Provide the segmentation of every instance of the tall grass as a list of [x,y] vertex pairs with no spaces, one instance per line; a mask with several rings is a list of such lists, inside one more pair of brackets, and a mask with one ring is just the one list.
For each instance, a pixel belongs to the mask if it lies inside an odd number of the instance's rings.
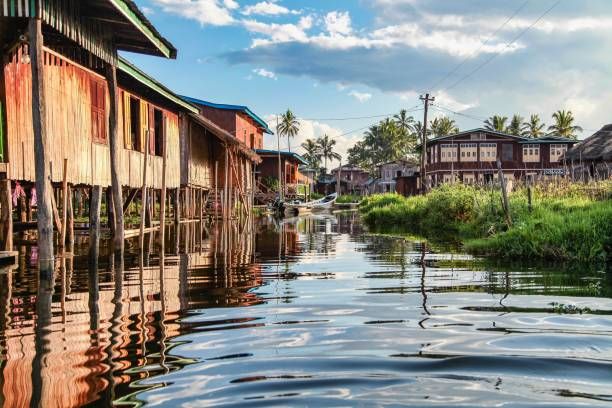
[[395,194],[370,196],[361,202],[360,210],[366,223],[377,232],[402,231],[417,233],[434,239],[452,237],[463,241],[466,249],[474,253],[487,254],[507,258],[535,258],[561,260],[596,261],[610,262],[612,254],[612,183],[604,182],[594,188],[581,185],[549,186],[534,187],[532,197],[532,211],[529,211],[527,189],[521,188],[509,195],[510,209],[513,221],[511,225],[506,224],[501,203],[501,195],[498,190],[464,185],[446,185],[435,189],[426,195],[406,198]]

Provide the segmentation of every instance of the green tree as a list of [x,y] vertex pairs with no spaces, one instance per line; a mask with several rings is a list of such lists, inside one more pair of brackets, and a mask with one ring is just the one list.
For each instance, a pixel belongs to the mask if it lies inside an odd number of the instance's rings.
[[525,137],[534,138],[538,138],[544,135],[544,129],[546,125],[542,122],[540,117],[536,114],[531,114],[529,120],[529,121],[523,123],[521,130],[521,135]]
[[296,136],[299,132],[299,121],[292,111],[289,108],[285,113],[281,115],[280,122],[277,130],[281,136],[286,136],[288,141],[288,150],[291,151],[290,144],[291,138]]
[[496,115],[493,116],[484,121],[485,127],[486,129],[501,132],[505,132],[506,130],[506,123],[508,119],[506,116]]
[[451,135],[451,134],[458,133],[459,129],[456,125],[455,121],[446,116],[436,118],[430,122],[431,133],[436,137]]
[[328,160],[340,160],[341,156],[336,152],[334,152],[334,148],[337,143],[336,140],[332,139],[326,134],[325,135],[317,139],[317,143],[320,149],[320,154],[324,161],[324,167],[326,175],[327,173],[327,165]]
[[512,118],[509,126],[507,127],[506,132],[512,135],[519,136],[522,134],[522,127],[524,122],[524,118],[519,114],[514,114]]
[[313,169],[319,169],[321,163],[321,159],[322,155],[321,152],[321,148],[317,141],[312,139],[307,139],[301,145],[305,152],[303,155],[304,159],[308,162],[309,167]]
[[583,131],[582,127],[574,125],[574,119],[572,111],[560,110],[551,115],[554,121],[554,124],[548,127],[549,134],[560,136],[572,139],[577,139],[577,133]]
[[404,135],[408,135],[408,134],[413,132],[413,127],[415,123],[413,116],[408,116],[407,111],[408,110],[402,109],[399,113],[393,116],[394,121],[397,126]]

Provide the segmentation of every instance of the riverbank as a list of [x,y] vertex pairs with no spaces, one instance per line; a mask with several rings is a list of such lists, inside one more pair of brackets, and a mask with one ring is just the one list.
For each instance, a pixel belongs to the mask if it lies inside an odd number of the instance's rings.
[[529,258],[600,263],[610,262],[612,255],[612,182],[605,182],[591,185],[575,184],[556,184],[532,187],[532,203],[530,211],[527,189],[521,188],[509,194],[509,203],[511,222],[506,222],[500,190],[458,184],[441,186],[422,196],[405,197],[395,194],[376,195],[367,198],[360,204],[360,212],[369,227],[378,232],[407,232],[420,234],[430,239],[452,239],[461,241],[465,249],[471,253],[506,258]]

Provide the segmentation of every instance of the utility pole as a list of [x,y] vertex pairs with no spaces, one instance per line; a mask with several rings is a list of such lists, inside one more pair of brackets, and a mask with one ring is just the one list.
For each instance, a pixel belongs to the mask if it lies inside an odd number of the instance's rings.
[[422,144],[420,177],[421,179],[421,190],[424,194],[428,189],[426,183],[427,145],[427,131],[428,109],[429,105],[435,101],[435,97],[431,96],[428,92],[425,96],[421,95],[420,100],[424,102],[424,120],[423,125]]

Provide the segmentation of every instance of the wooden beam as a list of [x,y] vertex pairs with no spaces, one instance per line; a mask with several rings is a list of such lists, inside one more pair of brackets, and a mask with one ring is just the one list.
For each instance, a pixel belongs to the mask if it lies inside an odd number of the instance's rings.
[[39,272],[45,273],[53,270],[54,251],[53,242],[53,227],[51,201],[52,192],[50,183],[49,156],[47,149],[48,144],[46,116],[46,108],[45,89],[43,69],[43,47],[42,24],[40,19],[30,18],[28,24],[28,30],[30,43],[29,47],[32,75],[32,117],[34,141],[35,164],[37,199],[37,215]]
[[75,239],[74,232],[74,219],[73,196],[73,191],[71,187],[68,187],[68,196],[67,219],[67,240],[66,244],[67,244],[71,252],[73,252]]
[[124,245],[124,226],[123,207],[122,190],[119,175],[121,144],[118,132],[119,117],[118,108],[118,93],[116,71],[116,67],[109,64],[106,70],[106,77],[110,96],[109,101],[109,140],[110,148],[111,180],[115,220],[115,225],[113,239],[113,246],[115,250],[123,251]]
[[143,168],[142,181],[141,194],[142,204],[141,208],[140,237],[140,248],[141,260],[143,259],[144,243],[145,222],[147,207],[147,188],[146,184],[147,180],[148,161],[149,143],[149,130],[146,130],[145,146],[144,153]]
[[[163,132],[162,155],[162,184],[161,188],[160,209],[160,229],[159,240],[161,247],[160,253],[163,256],[165,248],[165,227],[166,205],[166,200],[167,188],[166,184],[167,160],[167,142],[166,131]],[[164,117],[164,129],[166,122]]]
[[125,215],[128,210],[130,205],[133,201],[134,199],[137,195],[139,190],[137,189],[130,189],[130,190],[126,199],[124,203],[123,204],[123,214]]
[[62,230],[62,222],[60,218],[58,208],[56,202],[55,196],[52,191],[50,195],[51,199],[52,215],[53,219],[53,224],[55,225],[55,229],[59,232],[63,231]]

